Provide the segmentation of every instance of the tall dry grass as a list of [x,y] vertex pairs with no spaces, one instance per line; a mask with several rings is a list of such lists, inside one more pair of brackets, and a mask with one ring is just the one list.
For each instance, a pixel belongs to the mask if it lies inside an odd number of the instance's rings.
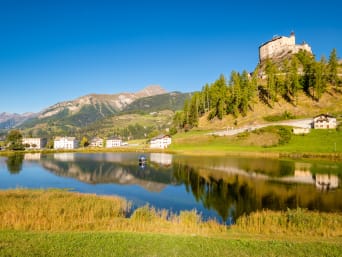
[[332,237],[342,237],[342,215],[339,213],[323,213],[305,210],[306,209],[296,209],[292,210],[288,209],[287,211],[280,212],[266,210],[257,212],[242,216],[236,222],[232,229],[237,231],[246,232],[252,234],[265,234],[269,235],[274,234],[315,236]]
[[260,211],[239,217],[235,224],[229,227],[214,220],[203,221],[201,216],[196,210],[186,211],[175,214],[165,210],[158,210],[148,205],[143,206],[135,210],[130,217],[127,217],[131,207],[130,203],[122,198],[91,195],[58,190],[28,190],[19,189],[15,190],[0,191],[0,229],[4,230],[8,229],[42,231],[117,231],[199,235],[212,236],[224,236],[230,233],[273,235],[324,237],[342,237],[342,213],[320,213],[299,209],[282,212],[274,211]]
[[75,193],[59,190],[31,190],[15,189],[17,190],[0,191],[0,229],[38,230],[99,230],[106,229],[125,217],[126,213],[129,209],[130,205],[126,200],[116,197],[109,197]]

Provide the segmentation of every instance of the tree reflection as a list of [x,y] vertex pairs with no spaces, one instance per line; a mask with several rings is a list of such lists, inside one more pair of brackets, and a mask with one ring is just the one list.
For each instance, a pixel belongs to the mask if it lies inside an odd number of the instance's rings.
[[22,169],[22,165],[24,157],[24,155],[22,154],[13,154],[15,155],[8,156],[7,161],[6,160],[8,171],[12,174],[16,174],[20,173],[21,169]]
[[174,171],[174,176],[179,183],[184,183],[187,191],[192,193],[197,201],[202,203],[205,208],[210,209],[214,209],[219,214],[223,221],[225,221],[231,216],[235,219],[243,213],[248,213],[256,209],[257,207],[255,203],[255,190],[249,187],[247,183],[239,180],[237,174],[232,181],[227,182],[222,179],[214,179],[212,176],[206,179],[198,174],[195,169],[186,165],[179,165]]
[[[288,208],[296,208],[298,207],[324,211],[342,210],[342,202],[337,204],[335,200],[342,196],[342,191],[337,189],[338,187],[329,180],[321,178],[322,182],[334,185],[337,191],[335,194],[326,194],[322,195],[316,188],[315,184],[285,183],[275,180],[267,178],[259,179],[254,179],[247,176],[236,174],[226,174],[221,176],[217,176],[217,171],[211,172],[205,169],[195,168],[187,164],[174,165],[174,177],[178,183],[184,183],[187,191],[192,193],[197,202],[201,202],[205,208],[214,210],[219,214],[223,221],[227,221],[228,217],[235,220],[241,215],[250,213],[257,210],[267,209],[274,210],[285,210]],[[290,165],[286,172],[292,169]]]

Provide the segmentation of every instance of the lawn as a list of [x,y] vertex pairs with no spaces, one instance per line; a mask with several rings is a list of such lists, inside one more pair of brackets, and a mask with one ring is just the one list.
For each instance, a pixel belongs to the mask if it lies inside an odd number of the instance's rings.
[[167,256],[211,256],[215,257],[220,256],[341,256],[342,252],[341,241],[306,241],[282,240],[235,237],[226,239],[210,237],[194,236],[153,234],[143,233],[107,232],[31,232],[9,231],[0,231],[0,256],[56,256],[60,257],[67,256],[90,256],[94,257],[117,256],[156,256],[160,257]]

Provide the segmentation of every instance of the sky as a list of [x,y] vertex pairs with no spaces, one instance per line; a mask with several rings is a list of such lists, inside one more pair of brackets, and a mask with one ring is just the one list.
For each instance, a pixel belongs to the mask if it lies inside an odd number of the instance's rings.
[[58,102],[70,100],[92,93],[101,94],[114,94],[124,92],[136,92],[149,85],[160,85],[168,91],[190,92],[199,90],[207,83],[212,83],[222,74],[229,78],[231,71],[253,71],[258,62],[258,47],[276,35],[287,36],[294,31],[297,43],[307,42],[318,60],[323,55],[328,58],[332,49],[336,48],[338,57],[342,58],[342,1],[338,0],[287,1],[279,2],[261,0],[257,1],[181,0],[107,0],[0,0],[0,113],[4,112],[15,113],[38,112]]

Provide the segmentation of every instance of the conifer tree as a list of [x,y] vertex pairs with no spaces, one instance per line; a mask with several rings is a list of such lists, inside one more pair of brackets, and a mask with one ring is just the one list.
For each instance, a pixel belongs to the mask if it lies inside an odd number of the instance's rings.
[[338,62],[336,49],[335,48],[331,51],[328,63],[328,80],[334,87],[338,86],[338,74],[337,70],[338,66]]

